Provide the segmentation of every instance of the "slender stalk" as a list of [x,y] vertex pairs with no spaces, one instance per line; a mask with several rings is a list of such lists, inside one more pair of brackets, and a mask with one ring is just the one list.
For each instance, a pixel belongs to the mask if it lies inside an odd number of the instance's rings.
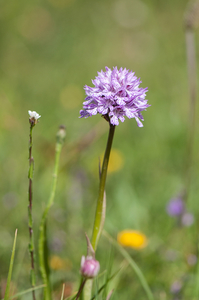
[[77,299],[79,298],[81,294],[87,279],[85,278],[84,278],[81,283],[80,286],[80,287],[76,296],[75,300],[79,300]]
[[[195,120],[196,100],[197,94],[196,96],[197,89],[196,60],[196,56],[194,35],[194,31],[199,25],[199,1],[198,0],[194,1],[190,1],[186,10],[185,15],[185,29],[186,45],[187,59],[188,79],[190,99],[189,110],[189,126],[188,130],[187,151],[186,155],[187,159],[185,170],[185,202],[188,198],[188,196],[190,187],[193,159],[194,140],[195,130]],[[197,263],[195,278],[195,289],[193,289],[193,299],[199,299],[199,263]],[[199,252],[198,236],[197,238],[197,252]]]
[[13,264],[14,264],[14,260],[16,245],[17,234],[17,230],[16,228],[15,235],[13,245],[11,258],[10,261],[9,271],[8,274],[6,288],[4,298],[4,300],[6,300],[10,299],[9,294],[10,290],[10,286],[12,274]]
[[51,294],[51,288],[49,279],[49,275],[48,260],[46,252],[46,222],[48,213],[50,208],[53,204],[56,190],[58,173],[59,163],[61,151],[65,136],[65,128],[61,125],[57,135],[57,139],[55,151],[55,164],[54,168],[53,181],[51,193],[46,207],[44,212],[42,218],[40,226],[39,243],[39,253],[40,269],[44,285],[45,285],[44,292],[44,300],[48,300],[52,299]]
[[[15,299],[20,297],[30,292],[32,292],[32,289],[34,288],[31,288],[24,291],[20,292],[19,292],[11,296],[9,296],[9,300],[13,299],[14,297]],[[36,290],[40,289],[44,287],[44,285],[39,285],[41,286],[37,286],[33,289]],[[0,300],[7,300],[4,298],[2,299]]]
[[62,292],[61,296],[61,300],[64,300],[64,294],[65,284],[63,284]]
[[[96,251],[98,242],[103,228],[105,218],[106,200],[105,187],[109,160],[112,144],[115,130],[115,126],[109,123],[109,132],[106,149],[105,152],[102,167],[100,174],[99,193],[98,197],[96,210],[94,223],[92,236],[91,243],[94,250],[95,251]],[[91,299],[91,295],[93,279],[92,281],[91,279],[86,282],[84,290],[84,298],[85,300],[89,300]]]
[[184,169],[185,175],[185,185],[184,200],[187,201],[190,187],[191,177],[191,172],[193,157],[194,136],[195,132],[195,118],[196,96],[196,59],[195,48],[194,35],[194,31],[192,27],[187,27],[185,32],[186,38],[187,63],[188,74],[188,78],[190,99],[189,104],[188,128],[187,147],[186,152],[185,171]]
[[[193,300],[199,299],[199,261],[198,259],[197,263],[195,275],[195,285],[193,297]],[[197,242],[197,258],[199,255],[199,242]],[[199,241],[199,237],[197,236],[198,239],[196,240]]]
[[[33,192],[32,185],[33,181],[34,161],[33,157],[32,156],[32,148],[33,144],[32,139],[32,134],[33,128],[35,124],[30,119],[30,131],[29,138],[30,136],[29,143],[29,168],[28,177],[29,181],[28,198],[29,202],[28,209],[28,215],[29,219],[28,223],[29,231],[29,250],[31,261],[31,268],[30,277],[32,288],[36,287],[35,286],[35,272],[34,251],[34,247],[33,228],[32,207],[33,203]],[[36,300],[35,294],[35,290],[32,290],[32,294],[33,300]]]
[[98,198],[97,203],[95,218],[94,222],[93,231],[91,243],[93,247],[94,251],[96,251],[97,246],[102,230],[102,228],[101,223],[105,220],[102,220],[103,214],[103,203],[105,199],[105,188],[107,173],[109,159],[113,140],[115,130],[115,126],[110,124],[109,133],[106,149],[103,162],[100,178],[99,190],[99,194]]

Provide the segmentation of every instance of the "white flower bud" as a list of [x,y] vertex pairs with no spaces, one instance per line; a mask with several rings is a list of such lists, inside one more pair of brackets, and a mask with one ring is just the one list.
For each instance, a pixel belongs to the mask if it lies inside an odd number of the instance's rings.
[[40,115],[35,111],[31,111],[29,110],[28,112],[29,116],[29,120],[32,125],[34,126],[38,121],[38,119],[42,116]]

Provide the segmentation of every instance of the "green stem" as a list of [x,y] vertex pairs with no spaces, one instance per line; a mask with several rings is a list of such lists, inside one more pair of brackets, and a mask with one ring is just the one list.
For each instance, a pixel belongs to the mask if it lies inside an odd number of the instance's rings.
[[44,285],[45,285],[44,292],[44,300],[48,300],[52,299],[51,294],[51,289],[50,285],[49,276],[48,258],[46,254],[47,250],[46,241],[46,222],[48,213],[51,206],[53,205],[55,194],[57,183],[58,172],[60,156],[63,143],[65,135],[65,133],[64,129],[60,127],[60,131],[58,132],[55,153],[55,164],[54,168],[53,181],[51,193],[46,207],[44,212],[42,218],[40,226],[39,243],[39,253],[40,269]]
[[[32,184],[33,178],[34,164],[34,160],[32,156],[32,144],[33,146],[32,139],[32,131],[34,126],[30,121],[30,129],[29,152],[29,170],[28,174],[29,184],[28,196],[29,200],[28,211],[29,222],[28,220],[29,234],[29,250],[31,261],[31,271],[30,275],[31,279],[31,284],[33,288],[35,287],[35,269],[34,264],[35,266],[34,257],[34,247],[33,228],[32,208],[33,196]],[[33,300],[36,300],[35,293],[35,292],[36,291],[32,290],[32,294]]]
[[105,188],[107,173],[109,159],[112,145],[113,138],[114,136],[115,126],[110,124],[109,133],[106,149],[103,162],[100,178],[99,192],[99,196],[98,197],[96,211],[94,224],[92,238],[91,243],[93,247],[94,251],[96,251],[96,250],[100,235],[101,235],[102,229],[101,223],[103,222],[102,217],[103,219],[103,206],[104,198]]
[[81,294],[83,289],[86,282],[86,279],[84,278],[81,283],[77,294],[75,300],[78,300]]
[[[106,149],[104,156],[102,168],[100,175],[99,193],[98,197],[96,210],[94,223],[92,236],[91,243],[94,250],[95,251],[96,251],[98,242],[102,231],[105,217],[106,199],[105,192],[105,188],[107,173],[109,159],[113,140],[115,130],[115,126],[109,123],[109,132]],[[86,300],[90,300],[91,298],[91,293],[93,280],[87,280],[87,281],[84,288],[84,299]]]
[[[195,275],[195,281],[194,296],[193,298],[194,300],[199,299],[199,261],[197,261],[197,263]],[[197,244],[197,255],[199,252],[199,242]],[[199,238],[197,239],[199,240]]]
[[185,168],[184,172],[185,176],[185,185],[184,200],[187,201],[189,194],[191,179],[191,171],[193,159],[194,140],[195,130],[195,124],[196,92],[197,88],[196,81],[196,57],[195,50],[194,31],[192,27],[191,28],[187,27],[186,30],[186,40],[187,62],[188,75],[189,93],[189,99],[190,97],[189,104],[188,129],[187,146],[186,153]]

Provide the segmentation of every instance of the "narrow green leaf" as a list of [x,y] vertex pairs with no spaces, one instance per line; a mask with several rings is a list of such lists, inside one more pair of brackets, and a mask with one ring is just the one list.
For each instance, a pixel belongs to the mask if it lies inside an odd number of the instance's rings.
[[[44,287],[45,287],[45,285],[42,285],[32,288],[26,290],[15,294],[15,295],[9,297],[9,300],[14,299],[12,298],[16,298],[31,292],[35,290],[40,289]],[[5,300],[5,298],[4,298],[0,300]]]
[[113,252],[112,249],[112,244],[111,247],[109,255],[107,262],[107,270],[105,278],[105,287],[103,293],[103,299],[106,299],[108,294],[107,295],[108,287],[108,280],[110,276],[110,275],[112,272],[112,268],[114,256],[112,252]]
[[46,251],[47,240],[46,231],[46,218],[44,213],[40,227],[39,246],[39,252],[40,270],[43,282],[45,286],[44,291],[44,300],[51,300],[51,289],[49,277],[49,273],[50,273],[47,261],[48,261],[48,255]]
[[[193,300],[199,299],[199,259],[197,262],[195,277],[195,288],[193,290]],[[199,243],[198,241],[197,248],[197,254],[199,254]]]
[[52,187],[49,199],[46,207],[42,216],[42,219],[40,225],[39,242],[38,246],[39,250],[39,256],[40,270],[43,282],[45,286],[44,291],[44,300],[50,300],[52,299],[50,282],[49,275],[50,277],[50,269],[48,265],[48,257],[47,236],[47,232],[46,227],[47,217],[49,210],[53,204],[54,200],[57,183],[58,170],[59,164],[60,155],[65,135],[65,130],[62,126],[60,128],[57,135],[57,141],[55,149],[56,153],[55,154],[55,162]]
[[34,162],[32,158],[29,168],[28,178],[30,179],[33,179],[34,167]]
[[108,295],[106,299],[106,300],[110,300],[111,297],[114,291],[115,290],[111,290]]
[[9,269],[7,281],[5,294],[4,299],[4,300],[8,300],[9,298],[10,285],[11,281],[12,273],[13,268],[14,260],[16,245],[17,234],[17,230],[16,228],[15,235],[13,245],[11,257]]
[[61,297],[61,299],[59,300],[63,300],[64,298],[64,294],[65,284],[63,284],[62,292]]
[[[116,271],[112,276],[108,278],[105,284],[104,284],[98,289],[97,294],[96,294],[90,299],[93,300],[94,300],[98,294],[100,294],[104,289],[109,281],[111,281],[114,277],[120,273],[123,268],[122,266],[121,268]],[[97,276],[100,277],[100,276],[101,275]]]
[[154,299],[153,295],[145,278],[142,272],[136,263],[133,259],[124,248],[117,243],[117,241],[112,238],[107,232],[103,231],[103,235],[109,240],[114,247],[116,247],[123,256],[128,262],[129,264],[132,268],[138,277],[143,288],[144,289],[149,300],[154,300]]

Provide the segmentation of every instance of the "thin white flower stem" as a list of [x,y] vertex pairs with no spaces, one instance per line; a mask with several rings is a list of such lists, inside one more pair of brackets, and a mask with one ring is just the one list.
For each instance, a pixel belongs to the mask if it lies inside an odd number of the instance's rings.
[[[33,178],[34,164],[34,160],[32,156],[32,144],[33,146],[32,137],[32,133],[34,125],[34,121],[33,123],[31,120],[29,120],[30,124],[30,131],[29,138],[30,136],[29,145],[29,168],[28,177],[29,181],[28,198],[29,202],[28,209],[28,215],[29,219],[28,223],[29,231],[29,250],[31,262],[31,272],[30,276],[31,280],[31,284],[32,288],[36,287],[35,286],[35,266],[34,255],[35,255],[34,251],[34,247],[33,228],[32,207],[33,203],[33,193],[32,184]],[[33,289],[32,292],[32,294],[33,300],[36,300],[35,294],[35,290]]]

